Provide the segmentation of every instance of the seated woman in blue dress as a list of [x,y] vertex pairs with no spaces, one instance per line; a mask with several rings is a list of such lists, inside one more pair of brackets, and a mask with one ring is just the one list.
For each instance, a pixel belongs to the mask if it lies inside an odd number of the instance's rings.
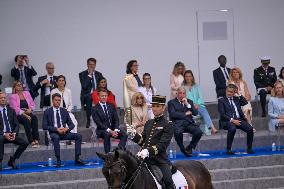
[[186,70],[184,74],[184,80],[183,85],[185,86],[186,90],[186,96],[187,98],[192,100],[196,109],[197,109],[199,114],[204,120],[206,126],[210,129],[212,134],[213,134],[217,133],[217,129],[214,126],[211,118],[205,106],[205,105],[201,91],[200,87],[196,84],[194,76],[191,70]]
[[275,128],[280,124],[284,124],[284,89],[282,81],[278,80],[274,85],[274,87],[271,93],[271,97],[268,104],[269,125],[269,130],[271,131],[275,131]]

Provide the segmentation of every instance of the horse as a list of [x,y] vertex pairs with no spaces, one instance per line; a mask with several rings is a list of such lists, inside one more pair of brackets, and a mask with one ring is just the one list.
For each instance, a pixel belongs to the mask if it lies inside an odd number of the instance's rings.
[[[115,150],[106,154],[99,153],[97,152],[98,157],[104,161],[102,172],[106,179],[108,184],[108,189],[157,189],[157,185],[145,162],[140,160],[136,157],[130,152],[126,150],[122,149],[115,149]],[[211,176],[207,168],[200,162],[192,160],[183,160],[181,161],[177,161],[174,165],[184,176],[187,182],[189,189],[213,189],[212,181],[211,180]]]

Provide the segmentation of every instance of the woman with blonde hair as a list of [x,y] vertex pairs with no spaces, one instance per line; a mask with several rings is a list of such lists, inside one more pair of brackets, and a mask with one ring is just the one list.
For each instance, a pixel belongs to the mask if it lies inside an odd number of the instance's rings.
[[132,124],[136,130],[136,132],[140,134],[143,132],[146,121],[148,121],[148,106],[147,106],[145,98],[141,92],[135,92],[133,96],[131,102],[131,110],[132,120]]
[[[233,84],[237,86],[238,90],[238,94],[241,95],[247,100],[248,104],[244,106],[241,107],[243,112],[246,117],[249,124],[252,125],[252,107],[250,101],[251,101],[251,97],[247,84],[243,79],[243,77],[242,73],[240,69],[236,67],[237,68],[232,68],[230,72],[230,76],[229,79],[228,84]],[[255,132],[255,129],[254,130]]]
[[11,108],[15,110],[19,123],[21,123],[24,127],[27,138],[30,144],[32,144],[32,147],[37,148],[39,147],[39,136],[38,125],[38,121],[37,117],[33,114],[33,110],[35,109],[35,103],[30,94],[29,91],[24,91],[22,83],[19,81],[15,81],[13,84],[13,93],[10,98],[9,100],[9,104]]
[[182,84],[184,80],[184,79],[183,75],[185,71],[185,67],[184,63],[180,62],[177,62],[174,66],[172,73],[170,77],[170,82],[171,92],[171,96],[170,94],[171,99],[172,99],[176,98],[177,94],[177,90]]
[[272,91],[271,92],[271,98],[269,99],[268,106],[269,124],[269,130],[271,131],[275,131],[275,128],[280,124],[284,124],[284,88],[283,84],[281,80],[277,80]]

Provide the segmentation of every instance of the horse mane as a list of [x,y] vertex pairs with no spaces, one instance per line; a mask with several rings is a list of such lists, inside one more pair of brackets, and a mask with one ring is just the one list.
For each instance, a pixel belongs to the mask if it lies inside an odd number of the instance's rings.
[[[118,147],[117,147],[112,151],[115,152],[115,151],[119,152],[120,155],[126,155],[130,157],[132,159],[137,163],[138,163],[139,165],[140,161],[137,157],[137,156],[133,154],[133,153],[128,150],[124,148]],[[120,153],[121,152],[123,153]]]

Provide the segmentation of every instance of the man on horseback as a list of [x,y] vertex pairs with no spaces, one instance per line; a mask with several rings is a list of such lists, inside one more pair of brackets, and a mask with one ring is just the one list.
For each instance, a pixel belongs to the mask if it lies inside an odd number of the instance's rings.
[[152,107],[153,113],[155,117],[152,119],[146,122],[144,129],[141,135],[136,132],[132,125],[127,125],[127,133],[132,140],[136,143],[141,146],[141,150],[136,154],[143,159],[145,159],[145,161],[151,168],[151,165],[155,165],[159,167],[163,175],[163,181],[166,189],[176,189],[175,185],[172,179],[172,175],[170,165],[171,163],[168,158],[166,150],[170,143],[173,136],[174,129],[172,125],[166,120],[163,114],[165,108],[166,98],[165,96],[153,95],[152,100]]

